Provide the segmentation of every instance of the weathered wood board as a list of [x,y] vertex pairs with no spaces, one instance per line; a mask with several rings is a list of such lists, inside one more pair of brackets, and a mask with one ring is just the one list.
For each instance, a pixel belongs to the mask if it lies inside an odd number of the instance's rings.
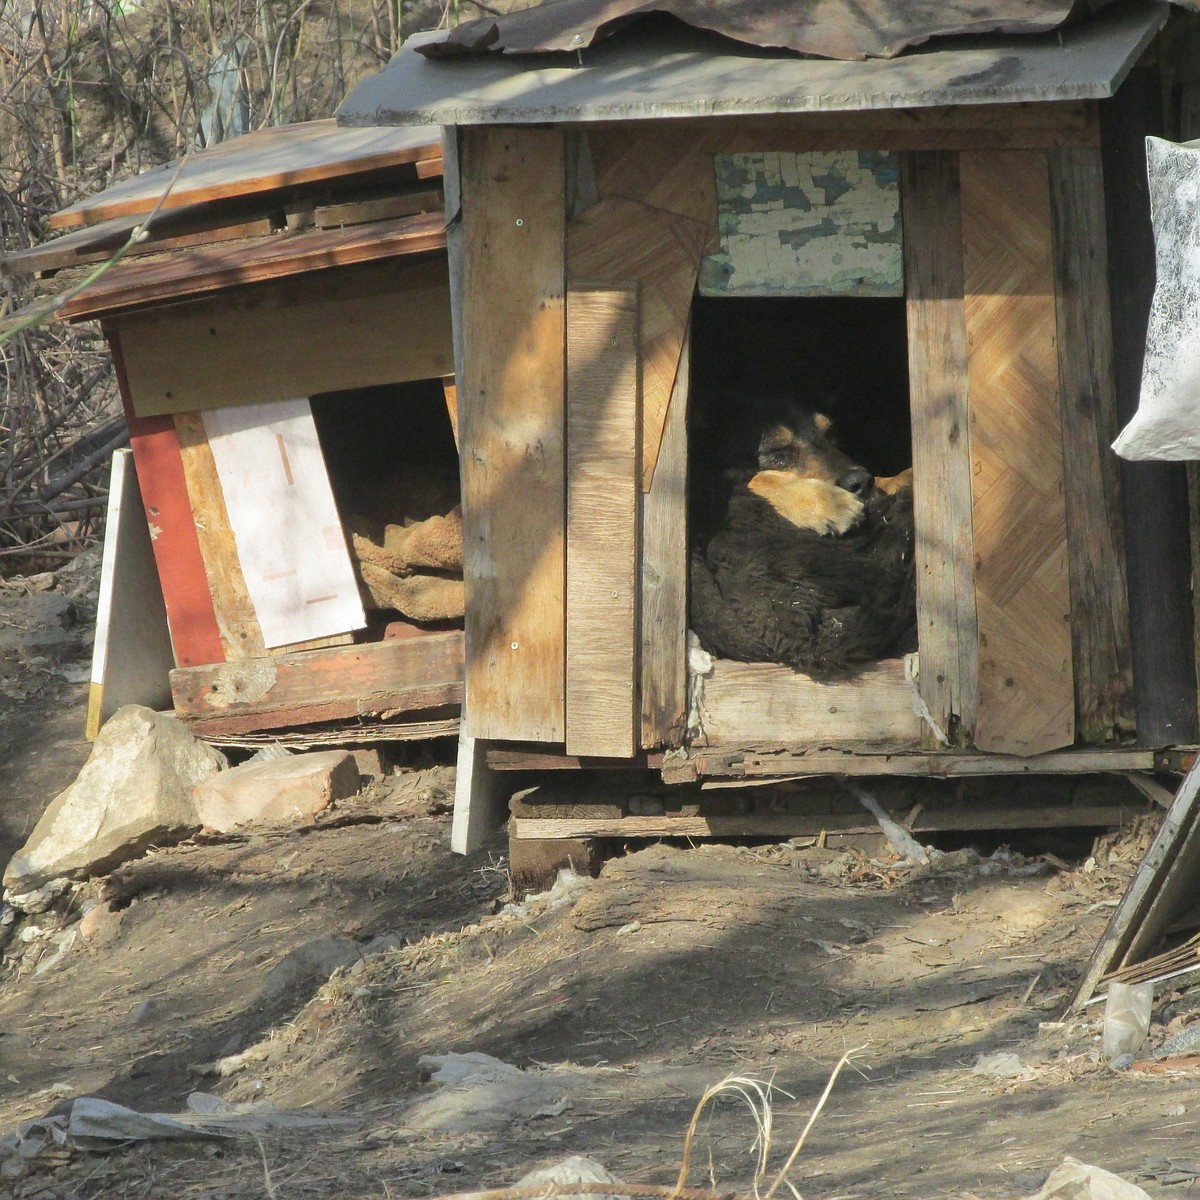
[[175,415],[174,419],[183,470],[194,524],[199,542],[212,602],[226,661],[266,655],[266,649],[238,556],[237,547],[204,423],[200,413]]
[[580,280],[571,284],[567,297],[567,319],[566,750],[569,754],[632,757],[639,745],[637,733],[640,628],[638,618],[641,464],[639,430],[638,284],[589,286]]
[[886,660],[870,666],[851,681],[835,683],[819,682],[779,664],[751,664],[715,659],[710,674],[692,677],[692,711],[707,745],[808,745],[831,746],[877,742],[916,748],[921,742],[923,727],[914,707],[914,691],[903,660]]
[[1108,282],[1102,165],[1098,149],[1078,148],[1052,151],[1049,156],[1057,302],[1057,341],[1061,390],[1066,506],[1078,736],[1086,743],[1102,743],[1132,729],[1135,723],[1125,549],[1117,461],[1109,449],[1118,431]]
[[76,320],[254,284],[267,283],[294,276],[371,263],[379,260],[439,251],[446,246],[441,213],[427,213],[374,225],[368,230],[358,227],[308,232],[285,238],[273,237],[242,243],[218,243],[156,258],[116,266],[95,283],[67,300],[57,314],[64,319]]
[[237,559],[265,647],[284,646],[358,629],[366,624],[356,578],[325,466],[309,402],[306,398],[266,405],[212,410],[201,415],[234,543],[225,549]]
[[688,473],[687,419],[690,376],[690,337],[685,334],[678,370],[666,417],[653,480],[642,501],[641,600],[641,744],[646,748],[681,744],[687,716],[687,653],[688,541],[686,525]]
[[59,211],[50,218],[51,228],[63,228],[94,223],[120,215],[151,212],[169,184],[173,185],[164,207],[173,207],[303,185],[437,157],[439,150],[436,127],[387,127],[356,129],[343,128],[332,119],[276,126],[222,142],[194,155],[178,174],[174,165],[153,169]]
[[361,644],[173,671],[171,683],[176,710],[199,731],[215,735],[233,734],[364,716],[421,712],[462,702],[463,636],[459,631]]
[[898,156],[884,151],[793,152],[777,150],[718,154],[714,156],[720,250],[703,261],[699,282],[701,294],[712,296],[832,296],[896,297],[904,295]]
[[121,705],[136,704],[159,710],[171,707],[169,676],[174,664],[166,611],[154,561],[153,551],[131,450],[117,450],[113,456],[103,550],[85,734],[93,741],[104,723]]
[[917,611],[920,658],[919,692],[928,718],[927,748],[942,744],[969,744],[975,727],[978,695],[978,664],[967,386],[967,343],[963,304],[962,245],[957,154],[929,152],[905,154],[902,161],[902,182],[916,537]]
[[560,130],[496,128],[466,128],[460,133],[463,192],[473,198],[462,214],[462,277],[464,352],[458,394],[460,438],[471,450],[463,457],[464,571],[470,602],[466,613],[468,734],[474,738],[561,742],[565,735],[565,461],[564,457],[565,275],[564,149]]
[[567,282],[578,280],[619,283],[632,280],[640,285],[640,331],[643,425],[642,487],[647,491],[652,484],[667,411],[677,374],[701,257],[708,237],[708,227],[689,217],[675,215],[629,200],[618,198],[599,202],[567,227]]
[[176,665],[181,667],[223,662],[223,648],[207,584],[203,559],[193,521],[174,423],[170,417],[139,418],[133,411],[120,336],[110,332],[109,339],[129,431],[132,450],[168,620]]
[[[364,268],[361,276],[353,273],[335,288],[296,283],[270,297],[275,304],[204,300],[149,314],[129,316],[109,324],[121,332],[135,413],[145,416],[277,401],[300,395],[441,377],[454,372],[449,287],[445,260],[387,268]],[[336,338],[336,353],[331,352],[331,338]]]
[[972,501],[979,638],[979,706],[975,731],[976,748],[996,752],[1034,754],[1073,744],[1075,727],[1062,423],[1059,391],[1055,288],[1047,158],[1041,150],[961,154],[964,308],[967,329]]

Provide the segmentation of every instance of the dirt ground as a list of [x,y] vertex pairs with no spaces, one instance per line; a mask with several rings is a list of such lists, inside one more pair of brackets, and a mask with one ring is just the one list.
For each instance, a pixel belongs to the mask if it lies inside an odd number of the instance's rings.
[[[1114,1071],[1100,1061],[1098,1009],[1077,1020],[1060,1019],[1073,986],[1152,831],[1152,818],[1069,859],[951,853],[933,868],[897,870],[864,854],[805,845],[643,847],[610,862],[596,881],[576,883],[558,908],[544,901],[503,913],[508,884],[503,835],[469,859],[448,854],[452,768],[429,763],[387,778],[306,829],[204,838],[158,852],[78,891],[68,911],[27,918],[10,940],[0,987],[0,1135],[76,1096],[98,1095],[142,1111],[179,1112],[196,1091],[254,1107],[332,1117],[301,1132],[275,1129],[225,1141],[129,1144],[105,1153],[56,1147],[26,1161],[0,1156],[0,1198],[432,1197],[513,1183],[534,1164],[585,1153],[628,1182],[673,1184],[689,1117],[705,1088],[733,1071],[774,1084],[774,1162],[779,1165],[844,1050],[862,1048],[835,1088],[791,1177],[802,1195],[830,1200],[931,1195],[1027,1196],[1066,1153],[1137,1180],[1153,1195],[1192,1196],[1200,1171],[1195,1077],[1186,1072]],[[67,652],[30,667],[5,660],[7,707],[0,720],[6,763],[0,830],[6,855],[81,760],[82,687],[67,680],[87,641],[76,637]],[[469,1093],[447,1119],[410,1106],[435,1099],[420,1056],[478,1050],[523,1069],[541,1090],[532,1105],[501,1092]],[[703,1124],[692,1184],[748,1189],[753,1125],[738,1102],[720,1101]],[[1190,1022],[1200,994],[1161,998],[1153,1043]],[[980,1056],[1013,1052],[1009,1076],[977,1072]],[[330,977],[330,948],[344,964]]]

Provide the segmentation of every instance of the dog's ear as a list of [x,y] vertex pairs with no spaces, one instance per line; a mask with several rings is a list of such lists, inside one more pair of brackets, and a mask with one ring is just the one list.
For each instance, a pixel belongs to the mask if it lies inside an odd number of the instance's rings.
[[819,432],[824,434],[830,431],[834,423],[833,418],[824,411],[818,411],[814,413],[814,423]]

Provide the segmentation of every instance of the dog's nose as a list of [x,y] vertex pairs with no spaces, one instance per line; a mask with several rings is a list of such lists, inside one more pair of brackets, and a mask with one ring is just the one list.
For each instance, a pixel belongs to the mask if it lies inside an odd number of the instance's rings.
[[864,468],[856,466],[837,479],[837,486],[859,497],[864,497],[870,492],[874,485],[874,478],[871,472]]

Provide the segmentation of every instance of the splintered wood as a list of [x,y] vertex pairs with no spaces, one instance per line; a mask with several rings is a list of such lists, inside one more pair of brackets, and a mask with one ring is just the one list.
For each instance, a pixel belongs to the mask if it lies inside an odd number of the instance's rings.
[[471,127],[462,131],[462,189],[474,202],[464,207],[462,225],[462,285],[465,355],[458,397],[460,438],[469,451],[463,457],[464,573],[471,602],[466,612],[468,733],[475,738],[557,742],[564,740],[565,625],[564,298],[565,216],[563,202],[565,163],[562,133],[556,130]]
[[967,331],[971,469],[979,642],[979,704],[974,743],[981,750],[1031,755],[1073,743],[1075,728],[1061,413],[1059,401],[1055,295],[1047,160],[1043,151],[964,153],[960,156],[964,265],[964,309]]
[[634,282],[623,286],[573,284],[567,295],[567,468],[566,753],[630,758],[637,750],[638,605],[638,546],[640,483],[638,357],[638,288]]

